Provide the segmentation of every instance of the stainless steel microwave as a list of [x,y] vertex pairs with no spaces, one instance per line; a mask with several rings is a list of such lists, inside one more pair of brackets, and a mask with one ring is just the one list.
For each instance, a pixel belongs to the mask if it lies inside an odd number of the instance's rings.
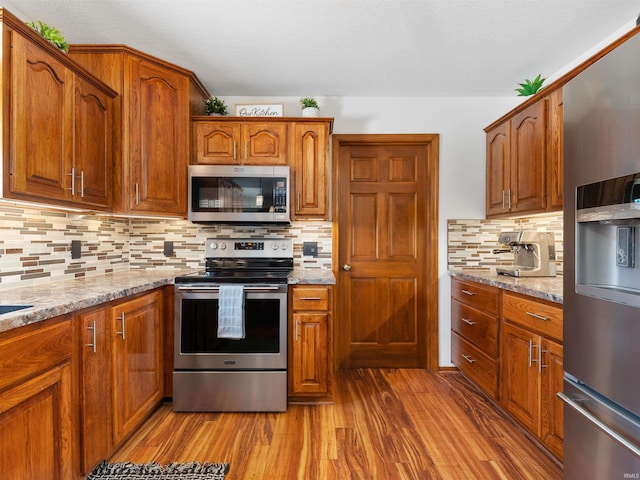
[[190,165],[188,173],[188,219],[194,222],[209,223],[290,223],[290,170],[288,166]]

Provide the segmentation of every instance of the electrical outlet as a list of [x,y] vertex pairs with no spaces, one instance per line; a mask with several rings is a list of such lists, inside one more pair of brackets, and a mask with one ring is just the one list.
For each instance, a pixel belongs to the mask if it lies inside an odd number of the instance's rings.
[[318,254],[317,249],[317,242],[303,242],[303,256],[310,256],[315,258]]
[[81,241],[79,240],[72,240],[71,243],[71,258],[74,259],[80,259],[81,257]]
[[174,254],[174,248],[173,241],[164,241],[163,252],[165,257],[172,257]]

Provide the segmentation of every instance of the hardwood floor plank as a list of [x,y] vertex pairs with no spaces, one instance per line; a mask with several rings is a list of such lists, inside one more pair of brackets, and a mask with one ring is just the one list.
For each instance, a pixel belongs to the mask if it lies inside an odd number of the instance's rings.
[[563,472],[503,414],[488,401],[460,374],[453,372],[435,374],[419,369],[357,369],[336,371],[334,405],[290,405],[285,413],[173,413],[170,404],[163,404],[137,433],[123,445],[110,461],[156,462],[193,461],[229,462],[231,467],[227,480],[287,480],[291,479],[318,480],[453,480],[457,479],[560,480]]

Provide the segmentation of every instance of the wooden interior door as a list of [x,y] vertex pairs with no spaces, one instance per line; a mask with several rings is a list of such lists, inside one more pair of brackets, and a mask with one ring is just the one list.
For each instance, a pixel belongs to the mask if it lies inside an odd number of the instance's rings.
[[339,228],[334,234],[334,252],[334,269],[337,273],[337,363],[341,368],[375,367],[420,367],[437,368],[437,192],[438,135],[335,135],[334,140],[334,217]]

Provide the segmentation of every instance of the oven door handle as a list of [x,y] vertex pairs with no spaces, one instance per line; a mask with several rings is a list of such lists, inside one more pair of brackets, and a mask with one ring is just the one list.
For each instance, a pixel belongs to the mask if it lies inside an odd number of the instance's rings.
[[[217,291],[221,288],[218,286],[196,286],[198,287],[184,285],[186,286],[177,286],[178,291],[188,291],[192,292],[207,291]],[[281,287],[277,286],[244,286],[244,291],[270,291],[277,290]]]

